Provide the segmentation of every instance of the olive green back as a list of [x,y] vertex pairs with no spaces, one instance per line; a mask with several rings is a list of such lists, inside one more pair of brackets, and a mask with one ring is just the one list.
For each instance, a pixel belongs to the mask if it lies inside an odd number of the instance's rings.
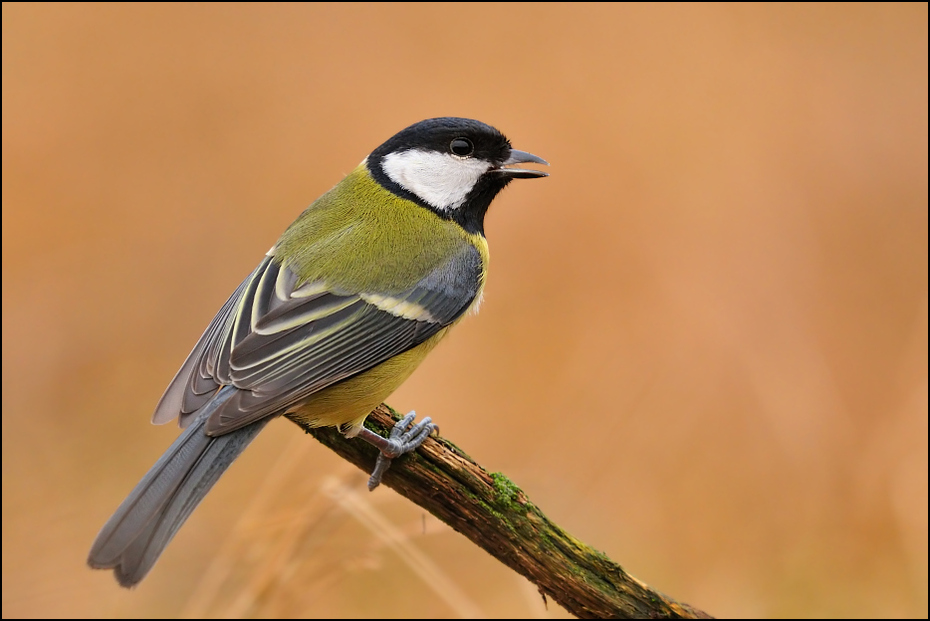
[[341,182],[314,202],[283,234],[276,245],[274,254],[297,275],[301,283],[322,281],[333,291],[397,294],[409,290],[452,257],[479,250],[484,270],[487,266],[487,244],[482,236],[465,232],[459,225],[386,190],[372,178],[364,162]]

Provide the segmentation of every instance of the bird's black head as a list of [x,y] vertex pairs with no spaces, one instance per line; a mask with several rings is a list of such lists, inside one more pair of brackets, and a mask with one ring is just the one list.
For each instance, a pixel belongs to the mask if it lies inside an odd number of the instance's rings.
[[367,161],[368,170],[380,184],[397,195],[417,203],[444,218],[454,220],[469,232],[483,234],[484,215],[495,196],[514,178],[536,178],[548,175],[540,171],[512,168],[508,166],[523,163],[547,163],[535,155],[513,149],[508,139],[495,128],[475,120],[452,117],[444,117],[421,121],[399,132],[372,152]]

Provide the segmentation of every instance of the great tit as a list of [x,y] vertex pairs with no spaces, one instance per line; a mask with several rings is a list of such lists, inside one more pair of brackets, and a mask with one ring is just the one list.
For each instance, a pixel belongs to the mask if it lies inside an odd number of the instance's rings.
[[448,117],[425,120],[407,127],[379,146],[338,184],[310,205],[288,228],[218,312],[166,390],[154,411],[153,422],[159,424],[178,418],[184,431],[149,471],[99,532],[88,556],[90,567],[114,570],[119,584],[129,588],[143,579],[182,524],[230,464],[271,419],[280,415],[313,426],[339,426],[349,437],[360,436],[382,451],[368,487],[374,488],[392,458],[417,448],[435,427],[428,418],[413,426],[414,413],[407,414],[386,439],[361,426],[369,412],[397,389],[452,326],[480,302],[489,260],[483,220],[491,202],[511,180],[544,177],[545,172],[510,167],[522,163],[547,164],[542,158],[512,148],[507,138],[495,128],[474,120]]

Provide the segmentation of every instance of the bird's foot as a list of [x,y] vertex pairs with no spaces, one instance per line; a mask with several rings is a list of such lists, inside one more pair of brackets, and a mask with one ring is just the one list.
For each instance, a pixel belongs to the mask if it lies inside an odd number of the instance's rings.
[[373,490],[380,484],[382,476],[390,466],[393,459],[418,448],[432,432],[438,430],[438,426],[432,423],[429,416],[411,427],[411,423],[416,419],[415,411],[411,411],[402,419],[396,422],[388,438],[384,438],[370,430],[363,427],[356,436],[378,448],[380,452],[377,459],[375,467],[368,482],[368,490]]

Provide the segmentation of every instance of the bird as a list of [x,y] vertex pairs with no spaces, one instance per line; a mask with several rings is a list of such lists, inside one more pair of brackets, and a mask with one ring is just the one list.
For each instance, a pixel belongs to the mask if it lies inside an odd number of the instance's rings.
[[437,427],[429,417],[415,424],[415,412],[408,413],[385,438],[362,426],[367,415],[403,382],[456,323],[479,305],[485,284],[489,257],[483,222],[491,202],[512,180],[546,177],[547,173],[515,166],[522,164],[549,164],[539,156],[512,148],[510,141],[493,126],[467,118],[443,117],[423,120],[401,130],[371,152],[355,169],[300,214],[216,314],[155,407],[152,422],[158,425],[177,419],[183,432],[145,475],[99,532],[88,555],[90,568],[112,570],[121,587],[134,587],[146,576],[184,522],[223,473],[271,419],[282,416],[307,426],[336,426],[348,437],[357,437],[374,445],[380,451],[368,488],[375,489],[392,459],[416,449]]

